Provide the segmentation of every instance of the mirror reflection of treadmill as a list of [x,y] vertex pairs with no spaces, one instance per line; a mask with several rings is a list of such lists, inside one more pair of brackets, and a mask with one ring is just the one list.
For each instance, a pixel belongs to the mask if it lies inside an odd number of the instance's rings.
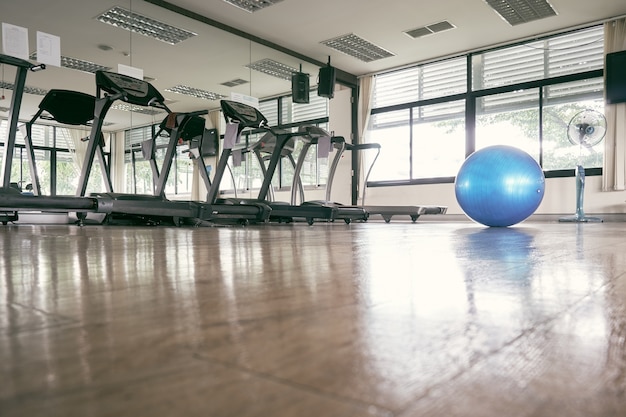
[[[366,213],[365,221],[373,215],[380,215],[388,224],[393,216],[402,215],[409,216],[414,223],[422,215],[445,214],[447,210],[447,206],[423,205],[414,206],[412,205],[365,205],[365,198],[368,179],[374,165],[380,153],[381,146],[377,143],[355,144],[348,144],[343,137],[333,136],[328,132],[323,129],[316,126],[302,126],[301,130],[305,132],[311,145],[317,144],[322,137],[328,137],[336,151],[335,155],[332,161],[328,177],[325,200],[307,202],[311,204],[336,205],[345,209],[350,208],[362,208]],[[336,202],[332,202],[331,197],[332,187],[338,164],[345,150],[356,152],[368,150],[376,150],[377,152],[368,169],[364,182],[362,201],[362,205],[358,206],[354,206],[344,205]],[[303,165],[308,147],[301,152],[299,159],[298,164]],[[294,186],[292,189],[292,203],[294,202],[297,190]]]
[[[336,219],[342,219],[347,223],[354,221],[366,221],[369,215],[363,207],[346,205],[331,201],[329,191],[330,187],[327,183],[327,191],[325,200],[319,200],[305,201],[301,178],[301,174],[309,149],[314,145],[321,146],[325,139],[329,147],[336,148],[336,154],[340,157],[346,145],[345,141],[343,137],[333,137],[324,130],[316,126],[301,126],[298,131],[302,133],[301,140],[304,142],[295,167],[291,193],[291,204],[296,204],[298,195],[302,205],[332,207],[336,210]],[[340,158],[334,158],[331,164],[329,176],[329,181],[335,170]]]
[[[272,189],[272,180],[281,159],[286,155],[294,140],[302,134],[298,132],[291,132],[269,127],[268,122],[264,115],[255,108],[246,104],[228,100],[221,100],[221,106],[227,126],[223,149],[218,162],[212,184],[207,199],[208,203],[218,202],[226,204],[238,204],[242,205],[259,203],[268,204],[271,208],[269,220],[280,222],[291,222],[297,219],[305,219],[308,224],[313,224],[315,220],[334,221],[336,213],[336,209],[332,207],[319,207],[300,205],[294,205],[284,202],[270,201],[269,197]],[[228,167],[228,161],[233,153],[233,147],[239,140],[244,130],[257,131],[272,134],[266,135],[245,150],[254,152],[262,148],[272,151],[265,157],[261,157],[261,164],[264,176],[257,198],[220,198],[220,183]],[[267,166],[263,163],[267,161]]]
[[[156,184],[154,194],[134,194],[116,193],[111,190],[103,193],[91,193],[90,196],[97,198],[111,219],[129,217],[131,221],[152,224],[159,224],[166,219],[172,219],[175,224],[179,224],[186,219],[194,222],[201,221],[234,221],[245,224],[251,221],[265,221],[269,215],[269,207],[261,204],[236,207],[230,205],[208,204],[204,202],[169,200],[165,198],[165,187],[176,150],[178,139],[186,135],[185,130],[187,126],[195,127],[200,119],[204,130],[204,118],[198,117],[208,113],[207,109],[195,112],[177,113],[173,112],[165,105],[165,98],[148,82],[124,75],[105,71],[96,71],[97,95],[93,123],[77,189],[77,196],[84,196],[97,148],[97,143],[94,139],[101,135],[105,116],[115,101],[121,100],[131,105],[156,108],[167,112],[166,123],[170,135],[163,164],[160,171],[154,171]],[[192,120],[196,123],[188,124]]]

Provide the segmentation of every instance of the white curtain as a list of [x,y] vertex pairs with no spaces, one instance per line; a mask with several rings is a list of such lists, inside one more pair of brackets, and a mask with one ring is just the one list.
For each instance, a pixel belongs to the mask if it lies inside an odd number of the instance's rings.
[[125,190],[126,183],[125,178],[125,165],[124,132],[119,132],[116,134],[109,135],[111,158],[110,167],[113,190],[119,192],[127,192],[130,190]]
[[[375,77],[371,75],[359,78],[358,121],[358,134],[360,139],[360,143],[367,143],[367,130],[369,123],[372,106]],[[363,199],[365,192],[366,183],[365,182],[365,177],[368,167],[364,167],[364,157],[363,152],[359,152],[359,188],[358,199],[361,199],[361,204],[363,204]]]
[[[603,191],[621,191],[626,189],[626,102],[621,104],[605,105],[605,114],[607,121],[607,130],[605,138],[605,151],[604,156],[602,186]],[[604,52],[607,53],[626,50],[626,18],[615,20],[604,23]]]
[[74,163],[78,167],[77,172],[80,173],[82,168],[87,146],[87,141],[81,140],[89,136],[89,130],[71,129],[67,129],[71,140],[71,142],[66,144],[70,150]]

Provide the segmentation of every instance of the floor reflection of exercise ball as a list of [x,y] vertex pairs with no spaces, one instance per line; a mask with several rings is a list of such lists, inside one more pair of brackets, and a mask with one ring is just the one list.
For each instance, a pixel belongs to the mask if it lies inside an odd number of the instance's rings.
[[478,150],[469,156],[462,165],[457,175],[455,183],[455,193],[457,201],[467,216],[471,219],[486,226],[499,227],[511,226],[524,220],[534,213],[542,201],[545,189],[545,178],[542,170],[538,163],[527,153],[517,148],[503,145],[495,145]]

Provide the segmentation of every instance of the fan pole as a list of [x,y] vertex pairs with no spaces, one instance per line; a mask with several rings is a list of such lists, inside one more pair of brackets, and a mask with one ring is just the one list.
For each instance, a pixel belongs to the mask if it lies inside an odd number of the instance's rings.
[[583,208],[584,200],[585,174],[584,167],[581,165],[577,165],[576,170],[576,213],[572,216],[563,217],[558,220],[561,222],[603,222],[602,218],[586,216]]

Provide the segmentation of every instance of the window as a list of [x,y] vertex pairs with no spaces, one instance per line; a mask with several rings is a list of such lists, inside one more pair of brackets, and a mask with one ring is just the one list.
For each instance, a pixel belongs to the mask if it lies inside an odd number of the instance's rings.
[[[585,29],[433,63],[421,65],[376,76],[372,111],[368,131],[368,141],[381,143],[381,153],[369,179],[369,185],[383,185],[428,182],[451,182],[469,151],[496,144],[507,144],[521,148],[536,158],[545,171],[572,170],[581,157],[586,168],[601,168],[603,147],[599,145],[583,152],[567,140],[567,124],[575,113],[586,108],[603,110],[603,31],[601,25]],[[468,92],[468,79],[472,88]]]
[[[77,184],[80,173],[75,155],[72,135],[78,137],[88,135],[81,130],[63,127],[34,124],[32,130],[32,139],[37,169],[42,195],[75,195]],[[11,181],[21,187],[23,191],[28,191],[33,182],[22,133],[18,130],[16,137],[16,142],[11,170]],[[0,123],[0,137],[6,138],[7,121],[3,119]]]

